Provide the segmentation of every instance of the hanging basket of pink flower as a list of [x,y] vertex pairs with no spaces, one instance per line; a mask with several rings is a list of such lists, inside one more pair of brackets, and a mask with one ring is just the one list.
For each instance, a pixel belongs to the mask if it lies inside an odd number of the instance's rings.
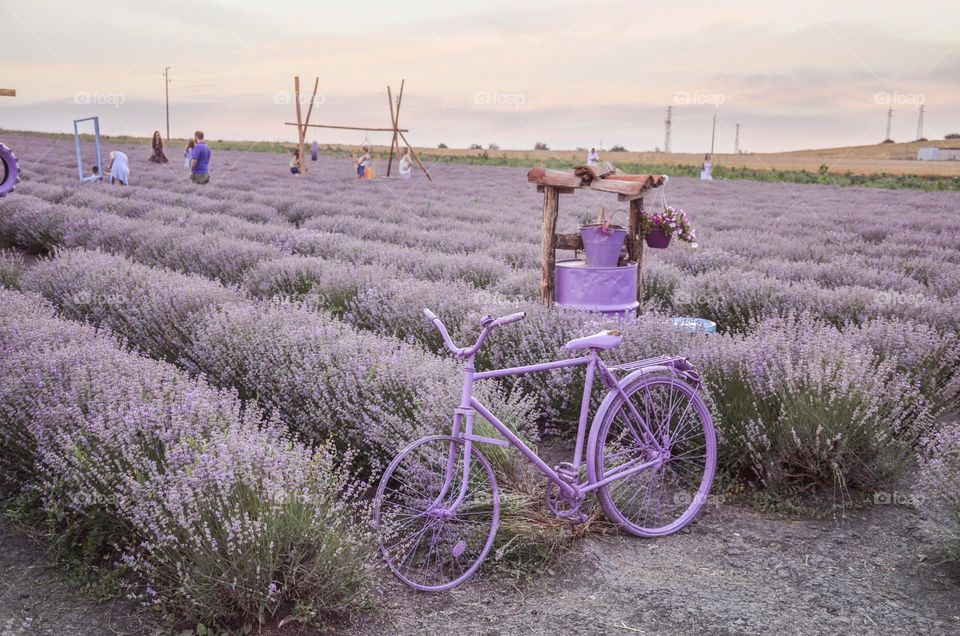
[[673,236],[677,236],[679,240],[695,244],[696,237],[685,211],[666,206],[663,212],[650,214],[645,211],[641,213],[641,231],[648,247],[656,249],[663,249],[668,247]]

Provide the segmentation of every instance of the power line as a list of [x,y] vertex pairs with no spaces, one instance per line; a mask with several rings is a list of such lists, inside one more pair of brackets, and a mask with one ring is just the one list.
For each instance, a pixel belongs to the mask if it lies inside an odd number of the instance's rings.
[[925,105],[921,104],[919,107],[918,120],[916,138],[917,141],[923,139],[923,131],[924,117]]
[[885,141],[892,141],[891,132],[893,112],[892,106],[891,108],[888,108],[887,119],[886,134]]

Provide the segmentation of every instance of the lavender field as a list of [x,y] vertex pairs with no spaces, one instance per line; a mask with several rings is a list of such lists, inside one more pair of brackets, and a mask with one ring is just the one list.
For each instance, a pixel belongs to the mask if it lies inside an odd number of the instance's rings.
[[[527,319],[496,332],[477,361],[484,369],[562,356],[565,341],[615,324],[626,340],[610,357],[625,361],[663,353],[685,355],[700,367],[720,438],[720,492],[738,507],[759,500],[817,508],[870,505],[886,492],[911,492],[925,532],[946,560],[960,557],[960,194],[672,178],[665,199],[691,216],[699,243],[647,251],[645,312],[639,319],[613,320],[538,305],[540,197],[521,169],[450,165],[430,166],[434,179],[355,181],[349,159],[322,156],[302,178],[289,175],[286,156],[257,152],[215,152],[210,185],[190,184],[176,148],[168,165],[149,164],[147,146],[121,148],[132,158],[130,187],[78,182],[71,139],[7,135],[24,171],[21,185],[0,206],[0,372],[0,492],[23,516],[57,529],[99,561],[115,562],[127,595],[189,621],[230,623],[270,620],[282,607],[311,606],[324,616],[367,606],[383,571],[368,532],[367,492],[395,451],[414,439],[444,430],[459,392],[459,370],[419,311],[428,306],[444,320],[456,341],[473,341],[481,315],[526,311]],[[517,455],[491,454],[506,493],[492,576],[528,580],[577,543],[579,531],[552,518],[542,506],[542,488]],[[530,442],[563,443],[579,408],[581,377],[567,369],[501,386],[487,400]],[[614,198],[582,191],[562,199],[559,231],[574,231],[581,215],[620,209]],[[718,335],[677,332],[671,316],[700,316],[718,323]]]

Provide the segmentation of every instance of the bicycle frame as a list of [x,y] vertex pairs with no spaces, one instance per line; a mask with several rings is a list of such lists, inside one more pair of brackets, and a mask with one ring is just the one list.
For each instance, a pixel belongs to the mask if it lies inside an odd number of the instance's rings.
[[[600,481],[592,483],[586,480],[571,484],[545,462],[472,394],[475,382],[495,378],[509,377],[579,366],[587,366],[572,467],[573,474],[579,475],[583,463],[584,445],[592,391],[595,376],[599,374],[604,385],[619,393],[629,407],[630,413],[646,442],[660,452],[664,448],[629,399],[615,376],[603,362],[594,348],[588,355],[530,365],[477,372],[474,367],[474,354],[466,358],[465,373],[460,404],[455,413],[452,436],[464,440],[464,470],[459,496],[449,507],[455,510],[467,493],[469,479],[472,444],[476,442],[506,446],[513,445],[568,497],[578,498],[611,482],[660,464],[659,458],[641,463],[637,460],[626,463]],[[505,437],[507,441],[473,434],[474,414],[478,413]],[[451,444],[446,481],[437,500],[442,502],[452,483],[457,453]]]

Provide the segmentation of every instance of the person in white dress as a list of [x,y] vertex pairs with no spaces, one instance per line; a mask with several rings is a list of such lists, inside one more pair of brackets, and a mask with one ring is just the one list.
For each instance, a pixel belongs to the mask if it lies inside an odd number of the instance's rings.
[[587,156],[587,164],[590,165],[594,164],[599,163],[600,159],[599,154],[595,148],[591,148],[591,149]]
[[130,170],[128,156],[124,153],[120,151],[114,151],[109,153],[109,164],[106,169],[108,172],[111,184],[117,186],[126,186],[129,181]]
[[399,163],[399,174],[401,178],[410,179],[412,175],[412,166],[411,151],[409,147],[407,147],[405,153]]
[[712,180],[712,158],[710,154],[705,154],[704,161],[701,167],[700,178],[702,180]]

